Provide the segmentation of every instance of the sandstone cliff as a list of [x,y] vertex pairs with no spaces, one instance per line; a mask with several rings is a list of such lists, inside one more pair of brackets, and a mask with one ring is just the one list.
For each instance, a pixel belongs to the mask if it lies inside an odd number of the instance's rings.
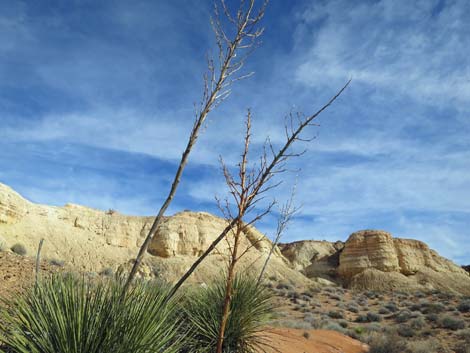
[[339,241],[334,243],[326,241],[306,240],[283,244],[279,244],[282,254],[291,262],[295,269],[300,271],[310,278],[321,277],[330,280],[334,280],[336,276],[336,271],[339,264],[339,255],[344,246],[344,243]]
[[333,279],[349,287],[360,289],[394,290],[440,289],[453,291],[470,295],[470,277],[466,271],[459,266],[441,256],[421,241],[408,239],[394,238],[388,232],[377,230],[363,230],[350,235],[344,246],[333,243],[310,241],[298,242],[281,246],[282,253],[291,261],[294,266],[308,276],[317,276],[329,279]]
[[[44,237],[43,258],[61,260],[79,270],[89,272],[98,272],[104,269],[129,268],[153,220],[153,217],[138,217],[124,215],[114,211],[102,211],[71,204],[61,207],[53,207],[31,203],[10,188],[0,183],[0,237],[3,238],[4,248],[9,248],[16,243],[24,244],[30,256],[34,256],[40,239]],[[149,248],[149,252],[141,269],[141,276],[149,277],[158,276],[173,280],[179,277],[207,247],[226,225],[224,220],[204,212],[182,212],[164,220]],[[272,243],[254,228],[250,228],[243,240],[242,247],[250,249],[240,266],[256,271],[262,266]],[[193,276],[193,280],[203,281],[217,274],[224,268],[228,242],[221,242],[214,252]],[[267,275],[296,282],[308,281],[304,276],[289,267],[288,262],[277,248],[267,271]]]

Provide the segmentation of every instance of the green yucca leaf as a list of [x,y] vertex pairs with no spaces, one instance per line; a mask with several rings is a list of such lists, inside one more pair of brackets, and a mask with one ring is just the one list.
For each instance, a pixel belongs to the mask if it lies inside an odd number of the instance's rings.
[[[254,277],[239,274],[235,277],[233,285],[233,294],[230,308],[230,312],[225,332],[223,352],[227,353],[231,352],[246,353],[259,352],[267,344],[261,333],[263,329],[270,320],[272,311],[272,296],[268,289],[262,286],[258,286],[257,281]],[[225,293],[226,280],[225,276],[220,276],[206,288],[201,288],[188,293],[188,300],[185,307],[185,320],[187,328],[192,334],[184,345],[187,352],[210,353],[215,351],[222,312]]]
[[123,283],[120,279],[109,279],[105,281],[94,281],[70,275],[56,275],[39,281],[38,285],[17,298],[8,302],[6,308],[1,309],[2,321],[0,325],[0,341],[4,342],[10,351],[21,353],[177,353],[181,344],[180,333],[180,317],[174,301],[165,302],[169,286],[139,282],[128,292],[124,299],[121,298]]

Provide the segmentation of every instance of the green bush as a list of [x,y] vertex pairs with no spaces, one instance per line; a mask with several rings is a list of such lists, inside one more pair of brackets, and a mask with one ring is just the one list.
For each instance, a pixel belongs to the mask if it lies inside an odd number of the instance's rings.
[[55,275],[46,279],[41,279],[36,287],[8,303],[9,310],[3,308],[1,314],[0,338],[11,351],[21,353],[145,353],[177,353],[179,348],[178,331],[180,319],[173,301],[165,302],[168,287],[140,282],[134,285],[123,299],[119,298],[123,287],[121,280],[92,281],[70,275]]
[[453,317],[448,315],[442,317],[439,321],[440,327],[447,329],[454,330],[464,329],[465,327],[465,323],[462,319]]
[[401,310],[395,317],[395,321],[398,323],[402,323],[406,322],[410,319],[412,318],[412,312],[406,309],[405,310]]
[[329,311],[328,314],[329,317],[335,319],[344,319],[344,314],[340,311]]
[[409,338],[415,336],[415,329],[408,324],[399,324],[397,328],[397,332],[400,336]]
[[24,256],[27,254],[27,251],[24,245],[19,243],[15,243],[11,248],[11,250],[15,253],[19,255]]
[[388,335],[378,334],[373,337],[369,343],[369,353],[402,353],[406,352],[407,345],[406,342],[395,335]]
[[470,300],[465,300],[461,302],[460,302],[457,308],[460,312],[465,313],[470,312]]
[[382,319],[381,315],[376,313],[370,312],[368,312],[367,315],[368,322],[380,322]]
[[[244,275],[237,275],[233,284],[233,292],[229,315],[224,336],[223,352],[251,353],[257,351],[267,343],[260,333],[271,318],[272,308],[272,293],[263,286],[258,286],[255,278]],[[192,333],[186,344],[186,350],[190,352],[211,353],[215,351],[222,313],[226,286],[225,277],[221,276],[207,287],[188,293],[188,301],[185,307],[185,321],[187,329]]]

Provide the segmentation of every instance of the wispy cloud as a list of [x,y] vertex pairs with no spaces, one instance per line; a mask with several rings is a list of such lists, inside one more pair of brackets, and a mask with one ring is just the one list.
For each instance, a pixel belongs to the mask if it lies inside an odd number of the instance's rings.
[[[290,228],[285,240],[308,238],[344,239],[359,228],[383,228],[399,236],[419,238],[457,261],[468,262],[469,245],[470,153],[469,126],[470,68],[467,58],[470,47],[469,3],[465,1],[331,1],[274,3],[267,14],[265,43],[250,59],[247,69],[256,71],[257,76],[236,86],[229,101],[211,115],[190,162],[171,212],[187,208],[217,212],[213,196],[227,193],[217,165],[220,154],[230,166],[239,158],[244,114],[249,106],[253,112],[253,152],[256,156],[268,134],[275,147],[284,142],[283,116],[291,110],[312,113],[352,76],[353,82],[343,96],[319,120],[321,127],[307,131],[307,135],[318,137],[313,143],[297,147],[310,149],[304,157],[291,161],[290,168],[301,171],[283,175],[284,183],[273,196],[281,202],[287,198],[292,184],[298,179],[297,203],[303,205],[302,212]],[[66,7],[43,7],[37,4],[17,2],[0,14],[0,161],[7,167],[0,170],[0,180],[12,185],[34,201],[55,204],[77,202],[104,209],[113,208],[133,214],[151,214],[163,197],[193,122],[193,102],[199,101],[205,52],[214,46],[207,18],[211,8],[185,1],[169,2],[141,1],[133,5],[119,1],[111,3],[70,4]],[[267,233],[273,230],[273,216],[258,225]]]

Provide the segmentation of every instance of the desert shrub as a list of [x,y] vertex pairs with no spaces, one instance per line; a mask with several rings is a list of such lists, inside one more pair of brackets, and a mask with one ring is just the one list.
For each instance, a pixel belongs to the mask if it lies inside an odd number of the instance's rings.
[[354,332],[359,335],[363,334],[365,331],[364,327],[360,326],[358,326],[354,328]]
[[381,315],[376,313],[370,312],[368,312],[367,315],[368,322],[380,322],[382,319]]
[[1,339],[12,352],[49,353],[125,353],[176,352],[180,349],[178,338],[179,317],[174,301],[164,301],[168,291],[167,286],[138,282],[129,291],[125,297],[121,298],[123,282],[119,280],[89,281],[83,277],[77,278],[71,275],[55,275],[49,278],[40,280],[37,286],[11,301],[10,310],[2,309]]
[[408,308],[413,306],[416,303],[406,300],[408,301],[403,301],[401,304],[401,306],[405,307],[409,307]]
[[426,294],[420,291],[416,291],[414,294],[415,297],[418,298],[422,298],[426,297]]
[[353,329],[348,329],[350,330],[347,330],[345,334],[350,337],[354,339],[358,340],[360,339],[360,335]]
[[378,314],[370,312],[369,312],[365,315],[359,315],[355,320],[355,322],[361,323],[376,322],[380,322],[382,319],[382,317]]
[[465,328],[465,322],[461,319],[447,315],[445,315],[439,319],[439,323],[440,327],[447,329],[453,330],[457,330]]
[[[271,318],[273,309],[271,292],[262,287],[257,285],[257,280],[253,277],[238,274],[235,278],[233,284],[233,291],[229,314],[224,337],[223,352],[253,352],[260,348],[266,343],[264,338],[259,333]],[[206,288],[202,288],[188,295],[188,302],[184,309],[185,322],[191,334],[186,344],[188,351],[202,353],[215,351],[223,308],[226,284],[225,277],[221,276]],[[310,328],[307,323],[299,321],[301,328],[306,329]]]
[[308,314],[305,314],[303,320],[309,324],[311,326],[313,326],[316,321],[317,321],[315,317],[310,313],[306,313]]
[[54,266],[63,267],[65,263],[63,260],[55,259],[51,259],[50,258],[49,263]]
[[463,313],[470,312],[470,300],[463,300],[465,301],[461,301],[457,307],[458,310]]
[[339,332],[343,334],[346,334],[346,330],[342,326],[335,322],[325,322],[321,327],[322,329],[335,331]]
[[435,303],[424,301],[419,304],[419,311],[424,314],[436,313],[437,314],[445,311],[447,309],[446,308],[443,304],[439,303]]
[[282,281],[278,283],[276,287],[278,289],[284,289],[289,291],[293,291],[294,289],[294,287],[290,284],[284,281]]
[[366,323],[370,321],[368,320],[367,315],[358,315],[354,321],[358,323]]
[[359,311],[359,310],[358,306],[353,303],[349,303],[346,307],[347,310],[354,313],[358,313]]
[[425,319],[422,317],[418,317],[413,319],[409,322],[410,327],[411,327],[416,330],[420,330],[423,329],[426,325]]
[[411,311],[404,309],[406,310],[401,310],[395,317],[395,321],[398,323],[402,323],[406,322],[413,317]]
[[329,311],[328,314],[329,317],[335,319],[344,319],[344,314],[340,311]]
[[386,335],[376,334],[370,339],[368,343],[370,348],[369,349],[369,353],[402,353],[406,352],[407,345],[405,341],[394,335]]
[[439,292],[438,294],[437,292],[437,297],[442,300],[451,300],[455,298],[455,295],[449,292]]
[[398,324],[397,331],[398,335],[399,335],[403,337],[412,337],[416,334],[415,333],[416,330],[408,324],[400,324],[399,326]]
[[106,268],[99,272],[100,275],[109,277],[113,276],[114,272],[112,268],[108,267],[109,268]]
[[305,339],[309,339],[310,337],[310,333],[306,331],[303,332],[303,336]]
[[389,302],[384,305],[384,309],[385,308],[391,312],[397,312],[399,310],[397,304],[393,302]]
[[277,327],[290,328],[308,330],[312,328],[312,327],[308,322],[304,322],[299,320],[278,320],[272,323]]
[[439,315],[434,313],[430,313],[432,314],[428,314],[425,316],[428,321],[430,322],[434,322],[434,323],[438,321],[439,319]]
[[455,353],[470,353],[470,347],[467,343],[463,343],[461,342],[457,344],[456,344],[455,348],[454,346],[452,352]]
[[368,291],[363,294],[368,298],[371,299],[377,298],[380,295],[377,292],[373,291]]
[[457,331],[456,335],[461,339],[470,344],[470,329],[464,329]]
[[11,250],[15,253],[19,255],[24,256],[27,254],[27,250],[25,246],[24,245],[20,243],[15,243],[11,248]]
[[338,295],[334,294],[330,294],[329,297],[330,299],[340,301],[341,299],[342,298]]
[[384,328],[380,323],[376,322],[372,322],[364,326],[365,332],[369,333],[374,332],[381,332]]
[[350,325],[349,324],[348,321],[343,319],[344,320],[340,320],[337,322],[341,327],[346,328]]
[[378,311],[379,314],[385,315],[390,313],[390,312],[387,308],[383,307],[381,307]]
[[357,301],[357,303],[361,306],[366,306],[368,305],[368,301],[367,297],[364,296],[360,297]]
[[411,353],[439,353],[443,352],[444,348],[440,342],[436,339],[426,339],[428,340],[413,341],[408,343],[408,348],[406,352]]

